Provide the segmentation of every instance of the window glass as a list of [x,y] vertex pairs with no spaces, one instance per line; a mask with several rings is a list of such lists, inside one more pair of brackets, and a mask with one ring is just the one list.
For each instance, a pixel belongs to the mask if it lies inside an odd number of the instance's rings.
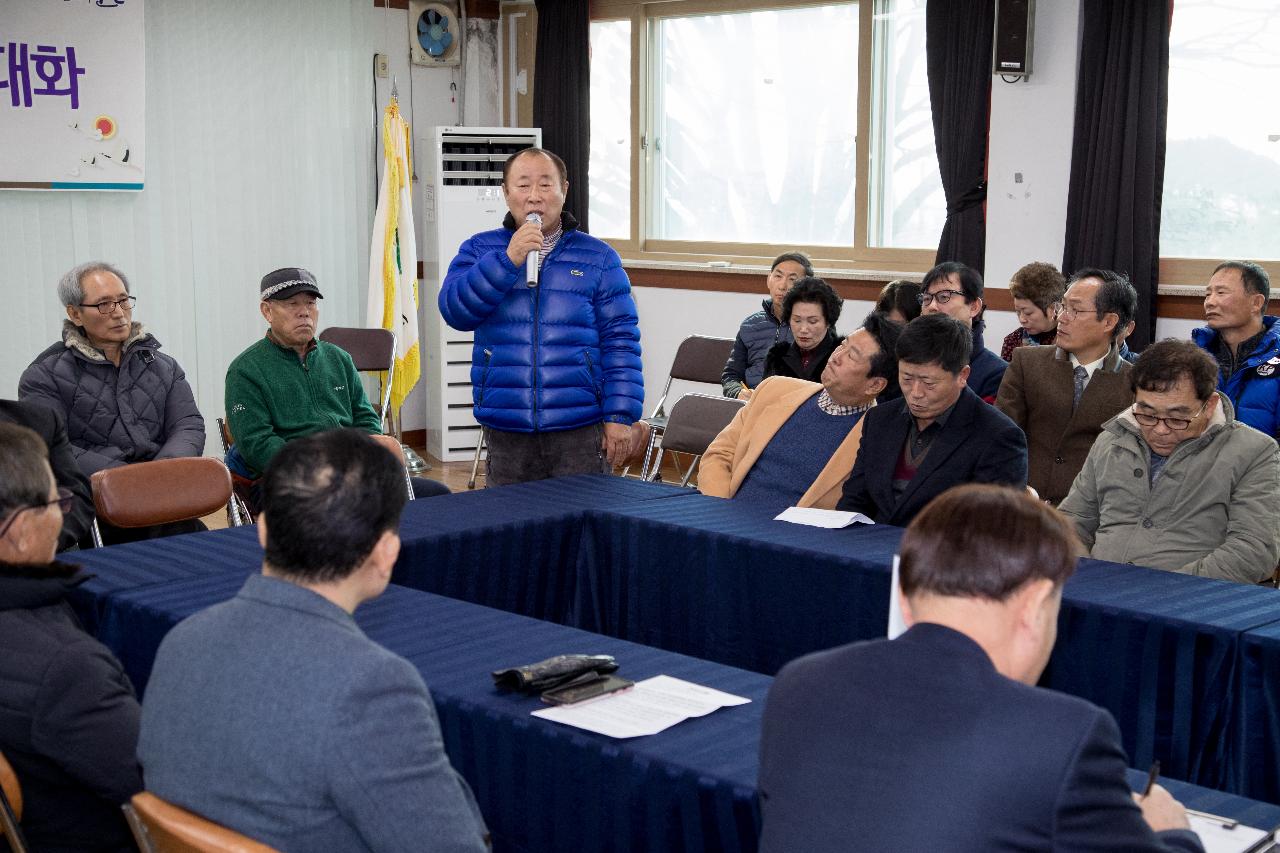
[[630,238],[631,161],[631,21],[598,21],[591,24],[590,112],[591,122],[589,161],[589,227],[593,236],[624,239]]
[[854,243],[858,72],[858,7],[854,3],[774,11],[762,11],[660,19],[654,35],[654,96],[652,237],[674,240],[848,246]]
[[1176,0],[1171,28],[1167,148],[1161,223],[1161,254],[1168,257],[1280,259],[1280,90],[1280,5],[1273,0]]
[[873,58],[872,143],[870,176],[868,245],[895,248],[937,248],[946,215],[946,204],[937,164],[926,68],[925,39],[925,0],[876,0],[873,29]]

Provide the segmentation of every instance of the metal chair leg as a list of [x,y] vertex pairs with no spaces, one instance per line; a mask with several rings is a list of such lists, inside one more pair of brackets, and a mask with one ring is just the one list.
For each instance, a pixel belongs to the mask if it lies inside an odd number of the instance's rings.
[[95,517],[91,528],[92,540],[96,548],[104,547],[104,545],[97,518]]
[[467,486],[468,490],[474,490],[475,488],[482,454],[486,445],[486,429],[482,426],[480,436],[475,453],[470,476]]
[[645,481],[650,481],[652,472],[650,468],[651,462],[657,442],[657,440],[664,430],[651,426],[649,438],[647,444],[640,477]]

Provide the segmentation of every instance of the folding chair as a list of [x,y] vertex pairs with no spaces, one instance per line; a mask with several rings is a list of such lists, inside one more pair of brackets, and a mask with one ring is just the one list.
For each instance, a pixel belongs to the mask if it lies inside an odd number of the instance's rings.
[[233,527],[243,524],[233,497],[231,474],[221,460],[205,457],[156,460],[100,470],[91,476],[91,485],[95,508],[92,536],[96,548],[103,545],[98,519],[120,528],[138,528],[199,518],[226,506]]
[[0,753],[0,838],[7,840],[11,853],[27,853],[28,849],[19,825],[23,810],[23,801],[20,785],[11,765],[2,753]]
[[275,849],[172,804],[146,791],[134,796],[129,804],[125,804],[122,808],[140,850],[144,853],[276,853]]
[[673,380],[710,384],[719,386],[724,367],[732,353],[734,340],[695,335],[687,338],[679,346],[661,396],[651,415],[645,419],[650,425],[651,429],[641,471],[641,479],[650,479],[658,469],[651,461],[657,442],[662,436],[668,421],[665,406]]
[[676,401],[666,422],[654,463],[654,470],[659,472],[664,452],[669,451],[685,453],[694,456],[680,484],[687,487],[701,457],[712,442],[729,424],[740,409],[745,405],[745,401],[719,396],[690,393]]

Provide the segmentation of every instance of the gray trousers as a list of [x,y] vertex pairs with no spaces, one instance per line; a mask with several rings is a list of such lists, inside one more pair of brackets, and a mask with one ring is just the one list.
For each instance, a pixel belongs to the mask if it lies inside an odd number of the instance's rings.
[[582,473],[611,473],[612,469],[601,449],[603,438],[603,424],[596,424],[572,430],[528,433],[508,432],[485,427],[485,436],[488,448],[486,475],[486,485],[495,486]]

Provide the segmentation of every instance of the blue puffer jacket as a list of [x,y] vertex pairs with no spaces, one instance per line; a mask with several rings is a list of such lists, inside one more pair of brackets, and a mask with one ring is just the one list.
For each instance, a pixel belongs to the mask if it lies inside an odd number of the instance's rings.
[[[1264,333],[1255,351],[1244,360],[1232,376],[1224,378],[1219,371],[1218,389],[1229,397],[1234,406],[1236,419],[1274,438],[1280,437],[1280,322],[1280,317],[1263,316]],[[1198,327],[1191,332],[1195,343],[1213,355],[1218,333],[1209,327]]]
[[478,234],[463,243],[447,272],[438,300],[444,320],[455,329],[475,331],[471,377],[475,417],[483,425],[505,431],[524,433],[573,429],[605,421],[629,425],[640,418],[644,395],[637,312],[618,254],[605,243],[577,230],[573,216],[562,212],[563,235],[543,262],[538,287],[527,287],[525,266],[515,267],[505,253],[515,227],[509,213],[502,228]]

